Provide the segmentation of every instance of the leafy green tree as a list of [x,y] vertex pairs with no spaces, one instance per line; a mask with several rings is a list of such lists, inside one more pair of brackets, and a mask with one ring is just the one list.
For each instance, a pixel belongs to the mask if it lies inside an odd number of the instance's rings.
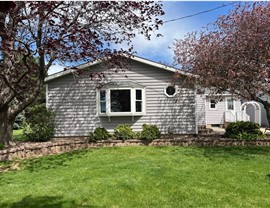
[[211,24],[204,30],[199,33],[196,32],[188,34],[183,40],[178,40],[174,43],[175,61],[181,65],[183,69],[198,75],[197,84],[203,88],[212,89],[213,93],[220,93],[226,91],[238,96],[246,100],[253,100],[262,103],[267,113],[268,122],[270,125],[270,40],[269,36],[270,32],[270,2],[246,2],[240,3],[226,15],[219,17],[215,23]]
[[[111,68],[119,63],[119,53],[133,53],[132,39],[139,34],[143,35],[149,39],[154,30],[158,29],[162,22],[158,17],[164,14],[162,6],[159,2],[137,1],[37,1],[28,2],[18,1],[15,2],[0,2],[0,119],[0,143],[4,144],[8,144],[12,137],[12,127],[16,116],[34,101],[44,86],[44,80],[47,75],[49,69],[54,62],[63,63],[71,62],[69,63],[87,62],[102,58],[106,60],[110,59]],[[130,47],[126,50],[120,49],[115,49],[115,45],[125,43]]]

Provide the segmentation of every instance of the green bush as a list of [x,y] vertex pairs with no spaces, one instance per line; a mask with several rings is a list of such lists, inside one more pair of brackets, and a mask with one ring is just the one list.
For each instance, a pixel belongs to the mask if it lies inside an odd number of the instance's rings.
[[110,135],[108,131],[104,128],[103,128],[100,127],[96,128],[94,132],[90,132],[88,137],[89,141],[90,142],[94,142],[100,140],[106,140],[110,138]]
[[3,150],[5,147],[5,145],[1,143],[0,144],[0,150]]
[[226,129],[224,136],[230,138],[244,140],[252,140],[265,137],[264,136],[264,135],[260,130],[260,126],[257,124],[252,122],[242,121],[237,121],[239,122],[234,122],[230,123]]
[[156,125],[152,125],[144,124],[142,126],[143,131],[142,129],[141,135],[141,139],[149,141],[151,141],[155,139],[160,138],[160,131]]
[[135,132],[134,135],[135,133],[134,138],[137,139],[141,139],[141,132]]
[[16,116],[13,126],[13,129],[16,130],[23,128],[23,124],[25,120],[25,117],[24,112],[22,112]]
[[133,139],[135,136],[135,134],[132,130],[130,126],[131,125],[125,124],[119,124],[114,130],[114,137],[118,139],[124,140],[129,139]]
[[44,103],[39,105],[36,105],[30,108],[28,112],[28,115],[23,126],[23,133],[29,141],[40,142],[48,141],[49,139],[53,137],[54,133],[55,125],[55,114],[51,109],[47,109]]

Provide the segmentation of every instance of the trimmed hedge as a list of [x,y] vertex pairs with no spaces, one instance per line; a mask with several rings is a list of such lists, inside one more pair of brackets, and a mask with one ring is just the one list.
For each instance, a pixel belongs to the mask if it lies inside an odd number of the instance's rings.
[[261,138],[264,138],[265,136],[260,130],[260,126],[257,124],[252,122],[244,121],[236,121],[238,122],[233,122],[229,124],[224,135],[225,137],[230,138],[242,140],[253,140]]
[[104,128],[99,127],[97,128],[96,128],[94,132],[90,132],[88,138],[89,141],[92,142],[100,140],[108,140],[111,136],[108,131]]
[[128,139],[133,139],[135,136],[135,134],[130,126],[131,125],[125,124],[119,124],[114,130],[114,137],[117,139],[125,140]]
[[160,131],[156,125],[152,125],[144,124],[142,126],[143,129],[140,135],[140,139],[149,141],[153,141],[152,140],[160,138],[161,133],[160,132]]

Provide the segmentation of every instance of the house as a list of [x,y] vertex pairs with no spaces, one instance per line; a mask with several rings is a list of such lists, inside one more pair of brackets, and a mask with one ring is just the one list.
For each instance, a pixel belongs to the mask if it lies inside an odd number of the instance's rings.
[[196,94],[196,100],[197,118],[198,126],[219,126],[226,127],[227,123],[238,121],[249,121],[257,123],[261,126],[268,126],[268,122],[266,117],[266,113],[264,107],[260,103],[253,101],[244,101],[230,94],[226,93],[214,96],[207,94]]
[[[192,85],[186,87],[182,85],[186,77],[192,75],[179,72],[183,76],[177,83],[173,83],[173,78],[177,69],[158,63],[135,56],[128,58],[130,69],[123,72],[114,73],[110,70],[107,70],[102,61],[97,61],[78,66],[84,73],[77,77],[71,70],[60,72],[47,77],[45,81],[46,83],[46,106],[52,108],[56,113],[56,128],[55,137],[74,136],[85,136],[99,127],[103,127],[112,133],[117,124],[129,124],[135,132],[141,131],[142,124],[154,124],[158,126],[162,133],[187,134],[197,134],[196,109],[196,100],[195,87]],[[94,73],[104,73],[105,77],[101,83],[88,77]]]

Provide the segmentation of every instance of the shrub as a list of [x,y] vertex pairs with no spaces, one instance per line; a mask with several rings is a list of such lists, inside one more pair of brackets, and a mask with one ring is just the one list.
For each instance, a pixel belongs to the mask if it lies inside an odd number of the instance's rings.
[[141,139],[141,132],[137,132],[133,133],[135,134],[134,138],[137,139]]
[[3,150],[5,147],[5,145],[1,143],[0,144],[0,150]]
[[124,140],[129,139],[133,139],[135,135],[135,134],[132,130],[130,126],[131,125],[125,124],[119,124],[114,130],[114,136],[118,139]]
[[260,131],[260,127],[258,124],[251,122],[243,121],[239,121],[237,122],[233,122],[229,124],[224,135],[226,137],[235,139],[252,140],[265,137],[264,136],[264,134]]
[[25,121],[23,128],[23,133],[29,141],[40,142],[48,141],[49,139],[53,137],[54,133],[55,125],[55,114],[51,109],[47,109],[44,103],[39,105],[36,105],[30,108],[28,112],[28,115]]
[[94,132],[90,132],[88,138],[90,142],[92,142],[100,140],[106,140],[110,138],[110,135],[108,131],[104,128],[99,127],[97,128],[96,128]]
[[144,124],[142,126],[143,131],[142,129],[141,135],[141,139],[149,141],[152,141],[154,139],[160,138],[160,131],[156,125],[152,125]]
[[17,115],[14,122],[13,129],[15,129],[15,130],[23,128],[23,124],[25,120],[25,117],[24,112],[21,112],[21,113]]

